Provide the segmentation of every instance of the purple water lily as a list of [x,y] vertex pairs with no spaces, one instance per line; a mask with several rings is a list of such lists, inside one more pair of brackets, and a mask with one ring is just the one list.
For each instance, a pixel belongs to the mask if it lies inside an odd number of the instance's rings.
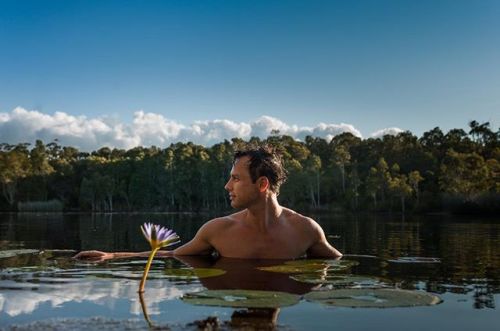
[[152,249],[166,247],[176,244],[180,241],[179,236],[173,231],[159,225],[150,223],[144,223],[141,227],[143,234],[150,244]]
[[180,241],[179,236],[173,231],[156,224],[148,223],[144,223],[141,227],[142,232],[146,239],[150,243],[152,250],[151,252],[144,270],[143,276],[140,283],[139,291],[140,293],[144,292],[144,288],[148,273],[153,259],[156,253],[160,248],[165,247],[176,244]]

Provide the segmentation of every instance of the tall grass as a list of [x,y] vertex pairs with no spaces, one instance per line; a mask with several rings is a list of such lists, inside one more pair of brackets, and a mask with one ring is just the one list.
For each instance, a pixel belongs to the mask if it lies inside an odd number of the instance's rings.
[[64,208],[63,204],[60,200],[55,199],[47,201],[38,201],[18,202],[18,211],[21,212],[62,212]]

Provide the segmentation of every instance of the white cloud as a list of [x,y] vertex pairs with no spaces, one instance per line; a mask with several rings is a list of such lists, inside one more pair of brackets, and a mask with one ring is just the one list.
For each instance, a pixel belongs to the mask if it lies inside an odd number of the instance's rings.
[[9,119],[9,115],[5,113],[0,113],[0,123],[7,122]]
[[370,136],[373,138],[381,138],[386,135],[396,135],[402,132],[404,132],[405,131],[401,129],[396,127],[392,127],[388,128],[382,129],[372,133]]
[[[24,314],[30,314],[37,310],[41,304],[50,304],[51,307],[60,307],[68,303],[75,302],[79,303],[84,302],[90,302],[95,305],[104,306],[111,308],[124,299],[128,299],[130,303],[129,311],[133,314],[138,315],[142,313],[140,303],[137,297],[137,283],[126,280],[111,281],[99,280],[72,282],[67,282],[56,284],[44,285],[43,290],[37,291],[32,291],[31,288],[39,286],[35,284],[30,284],[30,290],[22,283],[9,280],[3,280],[2,285],[8,285],[10,289],[0,292],[0,313],[4,313],[12,317]],[[159,304],[164,301],[176,299],[188,292],[202,290],[201,286],[191,284],[187,285],[178,285],[171,283],[165,284],[165,280],[149,280],[147,284],[148,288],[154,295],[147,298],[146,302],[149,314],[153,315],[160,313]]]
[[312,135],[324,138],[327,140],[331,140],[335,136],[342,133],[349,132],[356,136],[362,139],[362,135],[353,125],[342,123],[338,125],[336,124],[329,124],[321,123],[313,130]]
[[351,124],[330,124],[320,123],[314,127],[302,127],[287,124],[279,119],[268,116],[262,116],[249,123],[232,121],[227,119],[219,119],[208,121],[197,121],[189,125],[185,125],[156,113],[147,113],[141,110],[134,113],[132,123],[124,123],[117,120],[104,117],[90,118],[83,116],[75,116],[62,112],[57,112],[51,115],[34,110],[27,110],[21,107],[17,107],[9,113],[0,113],[0,142],[14,144],[22,142],[34,142],[37,138],[47,142],[57,139],[63,145],[70,145],[85,151],[95,150],[104,146],[128,149],[138,146],[148,146],[155,145],[161,147],[180,141],[185,142],[189,141],[207,146],[235,137],[246,139],[255,136],[265,138],[274,130],[278,130],[282,134],[289,135],[297,139],[303,140],[307,135],[311,135],[331,140],[334,136],[344,132],[349,132],[361,138],[361,133]]
[[240,137],[245,139],[249,138],[252,131],[252,129],[250,125],[246,123],[238,123],[228,120],[214,120],[212,121],[198,121],[183,130],[176,140],[185,141],[192,141],[199,144],[210,145],[223,141],[225,139],[230,139],[234,137]]
[[263,116],[251,123],[252,131],[252,136],[256,136],[262,138],[266,137],[274,130],[279,130],[280,134],[284,134],[293,136],[294,128],[289,126],[280,120],[269,116]]

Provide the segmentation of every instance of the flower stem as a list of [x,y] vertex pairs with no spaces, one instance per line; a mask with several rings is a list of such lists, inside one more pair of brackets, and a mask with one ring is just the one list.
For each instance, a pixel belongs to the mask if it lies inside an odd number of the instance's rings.
[[154,327],[153,323],[151,320],[147,311],[147,306],[144,299],[143,294],[143,292],[139,292],[139,298],[143,314],[144,317],[147,322],[150,329],[153,329]]
[[143,276],[140,283],[138,292],[140,293],[144,292],[144,288],[148,273],[153,259],[156,253],[160,247],[153,249],[150,254],[146,265],[144,271]]

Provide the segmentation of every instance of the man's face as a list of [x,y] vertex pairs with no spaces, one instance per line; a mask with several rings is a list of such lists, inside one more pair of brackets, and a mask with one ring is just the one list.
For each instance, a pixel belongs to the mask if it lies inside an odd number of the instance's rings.
[[234,208],[246,208],[259,198],[259,188],[257,183],[253,183],[248,168],[249,157],[245,156],[236,160],[232,168],[229,179],[224,188],[229,192],[229,196],[231,201],[231,206]]

